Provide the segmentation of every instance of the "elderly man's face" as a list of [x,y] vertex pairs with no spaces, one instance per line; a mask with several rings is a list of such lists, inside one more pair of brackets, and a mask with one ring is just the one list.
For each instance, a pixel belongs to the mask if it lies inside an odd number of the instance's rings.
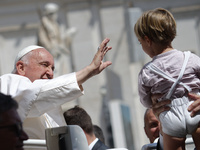
[[24,69],[25,69],[24,72],[25,72],[24,76],[28,77],[32,82],[36,80],[37,79],[51,79],[53,78],[54,64],[54,60],[52,55],[46,50],[42,48],[35,50],[31,52],[28,55],[29,64],[25,64]]
[[151,143],[153,143],[155,139],[159,137],[160,129],[160,124],[159,120],[154,116],[156,115],[154,115],[152,110],[149,110],[147,114],[146,113],[145,122],[145,128],[144,126],[145,132]]
[[23,150],[23,141],[28,139],[28,138],[27,134],[23,131],[22,126],[22,124],[19,116],[16,110],[17,109],[11,109],[1,114],[0,116],[2,120],[0,124],[0,143],[0,149],[5,150]]

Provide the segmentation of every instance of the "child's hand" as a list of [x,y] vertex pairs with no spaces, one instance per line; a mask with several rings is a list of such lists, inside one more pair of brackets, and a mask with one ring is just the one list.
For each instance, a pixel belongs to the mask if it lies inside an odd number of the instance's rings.
[[161,97],[163,96],[160,94],[155,94],[151,96],[153,104],[152,103],[152,108],[153,112],[157,118],[158,120],[159,118],[160,113],[161,113],[170,109],[169,105],[168,107],[167,105],[171,103],[171,100],[163,100],[159,102],[157,100]]

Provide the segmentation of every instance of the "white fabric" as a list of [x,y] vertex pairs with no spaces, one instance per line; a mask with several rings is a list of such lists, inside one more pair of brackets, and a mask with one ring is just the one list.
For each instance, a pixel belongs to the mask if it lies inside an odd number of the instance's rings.
[[14,67],[15,69],[16,67],[16,65],[17,61],[18,61],[25,55],[31,51],[41,48],[45,48],[40,46],[34,45],[30,45],[32,46],[29,46],[21,50],[18,54],[15,60]]
[[[176,82],[174,82],[168,93],[166,97],[167,99],[171,98],[171,97],[175,90],[176,86],[180,83],[182,78],[185,71],[185,69],[187,65],[190,55],[190,51],[186,51],[188,52],[184,52],[185,57],[184,60],[181,70],[177,79]],[[189,85],[188,88],[185,89],[189,90],[186,92],[190,92],[191,90],[189,87]],[[187,87],[187,85],[184,84],[184,87]]]
[[99,139],[97,138],[89,145],[89,149],[92,150],[92,149],[96,143]]
[[159,134],[159,137],[160,141],[159,139],[161,149],[163,150],[164,149],[163,138],[162,134]]
[[71,100],[75,99],[83,94],[77,83],[76,74],[73,73],[65,75],[52,79],[42,79],[36,80],[32,82],[26,77],[14,74],[7,74],[0,77],[0,92],[5,94],[10,95],[18,102],[19,106],[18,112],[21,118],[24,123],[24,127],[28,134],[30,138],[43,139],[45,138],[45,128],[50,127],[54,127],[64,125],[66,125],[62,114],[61,105]]
[[157,137],[153,142],[153,143],[157,143],[159,139],[159,137]]
[[111,149],[106,149],[109,150],[129,150],[126,148],[109,148]]
[[160,121],[162,126],[162,131],[166,134],[173,136],[183,138],[181,137],[186,137],[187,134],[190,134],[197,129],[198,126],[200,121],[200,113],[193,117],[190,116],[190,113],[187,109],[192,102],[193,101],[189,101],[188,97],[187,97],[183,96],[185,97],[174,99],[171,103],[171,109],[168,111],[162,112],[159,116]]

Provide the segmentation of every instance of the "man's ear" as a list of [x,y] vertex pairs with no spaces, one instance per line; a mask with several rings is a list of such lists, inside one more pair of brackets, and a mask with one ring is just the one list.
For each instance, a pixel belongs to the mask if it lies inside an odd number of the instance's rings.
[[151,46],[152,42],[149,38],[148,36],[144,36],[145,41],[147,42],[148,46]]
[[25,74],[25,67],[24,69],[25,65],[23,61],[18,61],[16,64],[17,75],[18,74],[24,76]]

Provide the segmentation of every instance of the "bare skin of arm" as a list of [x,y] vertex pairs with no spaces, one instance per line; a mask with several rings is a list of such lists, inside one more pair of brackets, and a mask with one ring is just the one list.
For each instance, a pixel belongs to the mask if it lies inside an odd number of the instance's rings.
[[113,64],[109,61],[103,62],[103,59],[107,52],[112,49],[112,47],[108,47],[107,44],[107,43],[111,40],[107,38],[103,40],[99,47],[99,48],[92,61],[91,64],[81,70],[77,72],[76,73],[77,81],[79,86],[80,86],[87,80],[93,76],[98,74],[110,65]]

